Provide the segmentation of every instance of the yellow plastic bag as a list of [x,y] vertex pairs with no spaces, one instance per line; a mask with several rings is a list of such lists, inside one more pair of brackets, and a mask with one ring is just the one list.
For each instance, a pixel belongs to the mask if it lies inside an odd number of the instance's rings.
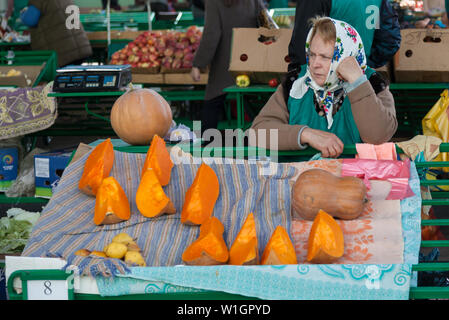
[[[446,88],[442,93],[440,98],[422,120],[423,134],[427,136],[433,136],[437,137],[441,139],[443,143],[449,142],[449,92]],[[439,154],[433,161],[449,161],[449,154],[446,152]],[[446,172],[449,172],[449,166],[444,168],[440,169]]]

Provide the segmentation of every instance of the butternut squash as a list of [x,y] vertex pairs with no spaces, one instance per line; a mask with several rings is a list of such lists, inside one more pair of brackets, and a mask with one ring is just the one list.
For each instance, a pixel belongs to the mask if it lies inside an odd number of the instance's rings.
[[318,213],[321,209],[334,217],[348,220],[357,218],[363,213],[364,207],[367,201],[367,192],[366,187],[361,179],[354,177],[338,177],[328,171],[320,169],[310,169],[300,174],[295,183],[292,190],[292,196],[293,218],[301,218],[307,220],[313,221]]

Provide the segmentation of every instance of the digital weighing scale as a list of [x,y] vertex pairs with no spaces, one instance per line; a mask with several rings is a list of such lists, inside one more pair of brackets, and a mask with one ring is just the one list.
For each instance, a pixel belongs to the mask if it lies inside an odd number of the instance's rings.
[[119,65],[81,66],[71,65],[57,70],[57,74],[54,81],[53,88],[53,92],[87,92],[110,91],[117,91],[122,89],[128,85],[132,81],[131,66],[129,65]]

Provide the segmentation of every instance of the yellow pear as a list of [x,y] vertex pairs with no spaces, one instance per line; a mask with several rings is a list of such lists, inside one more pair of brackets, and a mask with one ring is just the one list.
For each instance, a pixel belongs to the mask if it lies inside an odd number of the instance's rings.
[[120,233],[113,238],[111,242],[121,243],[127,245],[132,242],[134,242],[134,239],[132,237],[125,233]]
[[127,247],[125,244],[116,242],[111,242],[107,247],[105,252],[108,257],[113,258],[122,259],[125,255],[127,252]]
[[135,241],[131,241],[133,242],[128,243],[127,247],[128,249],[128,251],[135,251],[140,252],[141,250],[137,243]]
[[135,264],[143,267],[147,265],[146,264],[145,261],[139,251],[128,251],[125,256],[125,262],[129,264]]
[[81,250],[77,250],[75,253],[75,255],[80,256],[84,256],[82,257],[88,256],[92,253],[87,249],[80,249]]
[[93,251],[89,254],[95,256],[102,257],[106,258],[107,256],[104,252],[100,251]]

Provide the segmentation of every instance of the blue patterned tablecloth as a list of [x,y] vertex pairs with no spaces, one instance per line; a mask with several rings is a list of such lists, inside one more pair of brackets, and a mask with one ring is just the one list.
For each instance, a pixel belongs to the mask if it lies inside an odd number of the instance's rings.
[[283,300],[291,299],[304,300],[408,300],[410,287],[416,285],[416,275],[412,275],[412,265],[418,263],[421,232],[420,226],[421,212],[421,203],[420,184],[415,164],[411,163],[411,172],[410,185],[415,195],[401,201],[402,225],[402,231],[404,239],[404,264],[368,265],[361,264],[341,265],[317,265],[311,264],[276,266],[228,266],[230,265],[201,267],[185,266],[140,268],[130,268],[130,273],[112,278],[97,277],[97,283],[100,294],[104,296],[115,296],[131,294],[212,291],[219,291],[264,299],[272,299]]

